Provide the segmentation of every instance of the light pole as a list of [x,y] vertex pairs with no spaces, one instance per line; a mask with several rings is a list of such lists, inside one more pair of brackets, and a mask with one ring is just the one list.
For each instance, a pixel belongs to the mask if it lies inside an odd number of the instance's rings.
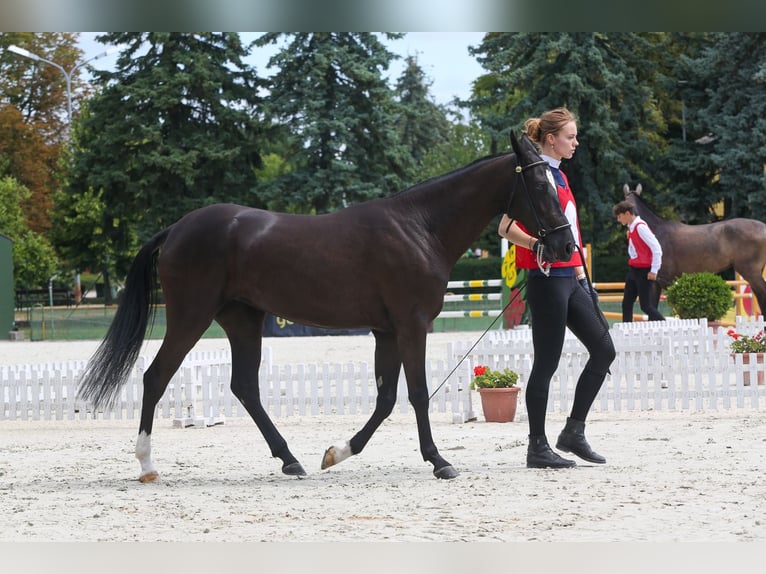
[[[71,80],[74,73],[91,61],[110,55],[117,52],[125,46],[122,45],[114,46],[99,54],[78,62],[68,71],[60,65],[54,62],[15,45],[10,45],[7,50],[18,55],[37,61],[46,63],[58,69],[64,76],[66,80],[67,104],[67,136],[71,136],[72,108],[72,95]],[[78,304],[81,299],[81,292],[80,275],[78,272],[75,277],[75,298]],[[49,280],[49,291],[52,287],[52,281],[55,276]],[[52,305],[52,294],[50,304]]]
[[41,61],[57,68],[64,76],[66,80],[67,102],[67,134],[71,133],[72,109],[72,97],[71,80],[74,73],[88,63],[92,61],[112,54],[120,50],[122,46],[117,46],[111,47],[103,52],[77,63],[68,71],[60,65],[54,62],[15,45],[10,45],[7,50],[18,55],[37,61]]

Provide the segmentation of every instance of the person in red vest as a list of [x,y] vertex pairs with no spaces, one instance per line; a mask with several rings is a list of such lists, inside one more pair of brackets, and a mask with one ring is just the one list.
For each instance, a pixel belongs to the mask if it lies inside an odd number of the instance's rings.
[[656,307],[655,299],[652,295],[652,282],[656,281],[658,272],[662,262],[662,249],[658,240],[646,222],[637,214],[633,205],[627,201],[622,201],[613,206],[613,213],[619,223],[627,227],[629,266],[622,303],[622,322],[631,322],[633,318],[633,307],[637,297],[642,311],[647,314],[649,321],[661,321],[666,320]]
[[[546,437],[545,422],[550,382],[559,364],[567,327],[584,344],[589,353],[589,358],[577,382],[571,411],[556,443],[556,448],[564,452],[570,452],[588,462],[602,464],[607,460],[591,448],[584,434],[585,420],[615,357],[615,350],[606,319],[598,308],[596,296],[587,279],[580,251],[576,251],[569,262],[546,263],[544,256],[544,245],[521,224],[504,214],[498,228],[499,234],[517,246],[516,267],[529,270],[526,292],[530,313],[534,354],[533,364],[525,389],[525,397],[529,426],[529,441],[526,460],[527,468],[563,468],[575,466],[576,462],[561,456],[551,448]],[[566,107],[545,111],[539,118],[530,118],[525,122],[524,131],[539,148],[542,159],[549,163],[550,181],[557,191],[562,209],[570,223],[575,242],[582,246],[575,199],[566,176],[559,168],[562,160],[572,158],[578,145],[576,119]]]

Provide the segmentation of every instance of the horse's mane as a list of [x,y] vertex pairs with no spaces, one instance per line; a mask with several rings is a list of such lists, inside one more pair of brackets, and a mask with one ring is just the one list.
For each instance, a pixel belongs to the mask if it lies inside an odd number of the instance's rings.
[[432,185],[439,182],[453,177],[464,171],[471,169],[478,164],[504,156],[509,155],[509,152],[495,154],[489,155],[479,158],[468,164],[441,175],[435,176],[417,183],[395,194],[390,197],[397,197]]
[[630,190],[629,193],[634,199],[637,205],[646,210],[651,220],[646,220],[647,218],[643,217],[651,227],[658,225],[663,225],[675,223],[681,223],[671,220],[665,219],[658,214],[656,210],[652,208],[650,204],[642,197],[641,193],[638,193],[634,190]]

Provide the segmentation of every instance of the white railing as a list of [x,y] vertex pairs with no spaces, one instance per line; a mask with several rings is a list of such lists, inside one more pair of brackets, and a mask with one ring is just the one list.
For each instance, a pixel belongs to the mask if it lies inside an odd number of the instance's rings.
[[[704,320],[615,324],[610,331],[618,353],[594,405],[595,411],[760,408],[766,407],[766,386],[755,383],[765,367],[754,360],[744,365],[742,354],[731,355],[725,327],[715,332]],[[372,413],[377,397],[374,370],[366,363],[273,365],[270,348],[265,348],[259,376],[262,403],[271,416],[338,415]],[[115,408],[95,413],[90,405],[76,399],[76,385],[86,361],[0,367],[0,419],[36,420],[102,418],[107,419],[138,418],[143,391],[142,377],[151,360],[141,356],[132,371]],[[519,373],[522,390],[532,368],[533,356],[530,328],[524,327],[511,330],[488,332],[479,343],[457,342],[449,345],[447,360],[427,362],[428,385],[431,393],[438,388],[431,402],[431,412],[450,413],[457,423],[475,418],[470,387],[473,367],[485,364],[494,369],[509,367]],[[174,376],[157,407],[156,416],[188,424],[212,424],[226,417],[249,416],[230,390],[231,358],[228,351],[191,353]],[[576,382],[589,356],[582,345],[570,332],[566,334],[562,356],[550,386],[549,408],[565,412],[571,408]],[[765,327],[762,316],[752,320],[737,319],[737,332],[752,335]],[[404,374],[399,379],[396,409],[400,412],[410,411]],[[438,387],[466,353],[466,357],[444,385]],[[523,400],[519,401],[518,418],[526,416]]]
[[[741,354],[731,355],[725,327],[714,332],[705,320],[676,320],[657,322],[617,323],[610,331],[618,353],[593,408],[602,411],[679,409],[686,410],[745,408],[761,409],[766,405],[766,386],[755,384],[759,372],[763,372],[764,366],[755,364],[755,359],[746,365]],[[449,347],[449,354],[456,361],[467,353],[470,366],[485,365],[493,369],[511,368],[520,374],[519,385],[523,387],[531,371],[533,360],[531,329],[526,327],[505,331],[492,331],[469,352],[470,344],[457,342]],[[551,382],[548,409],[568,412],[571,408],[576,382],[588,359],[584,346],[568,331],[560,362]],[[741,333],[753,334],[763,328],[763,317],[752,320],[739,319],[735,328]],[[519,402],[518,416],[522,418],[526,415],[523,401]]]
[[[0,419],[49,420],[97,418],[108,419],[133,419],[139,417],[143,392],[143,373],[150,363],[150,358],[140,357],[125,384],[114,407],[95,412],[90,404],[76,398],[77,381],[85,366],[85,361],[0,368],[0,396],[3,400],[0,410]],[[372,413],[378,396],[374,371],[367,363],[276,365],[272,363],[270,350],[265,349],[259,375],[261,401],[267,411],[275,417],[328,414],[338,415]],[[230,391],[231,359],[228,351],[210,353],[191,353],[171,380],[156,409],[156,417],[171,418],[181,426],[214,424],[226,417],[250,416]],[[428,361],[426,367],[429,391],[434,394],[431,404],[431,412],[451,413],[453,420],[461,422],[475,418],[472,406],[470,387],[471,374],[466,363],[456,370],[445,384],[441,385],[454,366],[444,361]],[[406,382],[402,373],[398,384],[395,410],[406,413],[410,408]]]

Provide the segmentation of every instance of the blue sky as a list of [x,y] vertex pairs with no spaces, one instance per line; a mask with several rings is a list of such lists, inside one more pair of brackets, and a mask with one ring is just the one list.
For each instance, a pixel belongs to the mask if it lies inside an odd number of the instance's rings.
[[[468,46],[479,46],[485,32],[408,32],[402,39],[391,42],[386,42],[390,50],[403,57],[391,66],[389,72],[392,79],[398,78],[403,68],[403,58],[409,55],[416,56],[420,65],[431,84],[431,94],[436,102],[447,105],[453,98],[468,99],[473,81],[485,71],[468,52]],[[101,33],[83,32],[80,36],[80,46],[86,59],[104,51],[105,47],[94,40]],[[265,67],[275,47],[256,48],[250,63],[254,65],[259,74],[267,75],[274,72]],[[100,69],[107,69],[115,63],[116,56],[109,56],[92,62],[93,67]],[[243,33],[243,41],[248,42],[261,33]]]

